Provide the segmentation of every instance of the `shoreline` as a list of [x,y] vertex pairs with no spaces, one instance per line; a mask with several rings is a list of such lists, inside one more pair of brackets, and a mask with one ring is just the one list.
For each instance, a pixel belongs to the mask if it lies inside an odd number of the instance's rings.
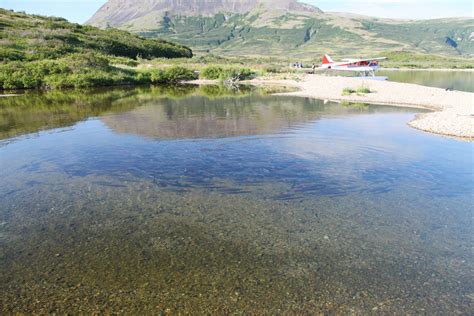
[[[251,80],[255,84],[271,83],[295,86],[300,91],[276,94],[291,96],[308,97],[328,100],[377,104],[428,109],[433,112],[418,115],[407,124],[414,128],[431,133],[458,138],[468,141],[474,141],[474,93],[455,91],[447,91],[443,89],[414,84],[345,77],[328,77],[317,75],[307,75],[299,82],[287,80]],[[342,96],[342,90],[347,87],[353,88],[368,87],[373,93],[361,95]]]
[[[415,115],[414,119],[407,124],[413,128],[430,133],[447,136],[466,141],[474,141],[474,93],[458,91],[446,91],[445,89],[430,87],[414,84],[346,77],[330,77],[318,75],[302,75],[299,81],[284,79],[266,78],[262,77],[247,81],[242,81],[241,84],[290,86],[298,89],[298,91],[278,93],[274,95],[314,98],[338,102],[364,103],[426,109],[432,112]],[[342,96],[343,88],[351,88],[356,89],[360,87],[368,87],[372,92],[368,94],[360,95]],[[217,81],[197,80],[188,83],[199,84],[215,84]]]

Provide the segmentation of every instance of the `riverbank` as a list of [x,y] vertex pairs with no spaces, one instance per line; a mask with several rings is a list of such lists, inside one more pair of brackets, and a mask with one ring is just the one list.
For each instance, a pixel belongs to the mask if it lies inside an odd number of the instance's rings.
[[[340,77],[329,77],[318,75],[305,75],[299,81],[289,80],[271,80],[259,79],[251,81],[252,84],[272,84],[287,85],[297,87],[299,91],[279,94],[304,97],[308,97],[338,101],[352,102],[424,108],[434,112],[419,115],[408,124],[413,127],[428,132],[470,140],[474,140],[474,93],[455,91],[448,91],[441,89],[412,84],[356,78]],[[358,95],[343,96],[342,91],[347,87],[355,89],[362,87],[370,89],[371,93]]]

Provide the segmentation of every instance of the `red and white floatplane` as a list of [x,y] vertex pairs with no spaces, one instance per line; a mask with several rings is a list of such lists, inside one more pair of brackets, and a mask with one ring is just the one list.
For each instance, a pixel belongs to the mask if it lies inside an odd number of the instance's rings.
[[367,78],[377,80],[387,80],[387,77],[377,77],[375,74],[379,67],[379,61],[388,59],[386,57],[382,57],[362,59],[344,59],[340,62],[336,62],[327,54],[323,56],[322,65],[316,70],[325,70],[329,71],[333,70],[338,71],[349,71],[358,73],[360,78]]

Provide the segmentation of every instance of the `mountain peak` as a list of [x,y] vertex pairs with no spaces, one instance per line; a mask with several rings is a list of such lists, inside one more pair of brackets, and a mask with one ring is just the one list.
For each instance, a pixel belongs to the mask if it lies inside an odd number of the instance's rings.
[[120,26],[132,20],[138,19],[154,13],[161,13],[179,16],[212,16],[219,13],[246,13],[261,8],[266,10],[277,11],[316,13],[322,13],[322,11],[316,7],[308,4],[301,3],[296,0],[110,0],[99,9],[99,10],[87,23],[99,26],[111,25],[109,26]]

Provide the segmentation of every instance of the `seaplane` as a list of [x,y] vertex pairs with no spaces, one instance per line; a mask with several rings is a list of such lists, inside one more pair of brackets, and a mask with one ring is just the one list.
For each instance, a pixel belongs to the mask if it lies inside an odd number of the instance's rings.
[[382,57],[362,59],[343,59],[339,62],[335,62],[329,55],[325,54],[322,61],[322,65],[316,69],[329,71],[329,70],[357,72],[361,77],[366,78],[370,78],[378,80],[387,80],[387,77],[376,77],[375,74],[379,67],[379,61],[388,59],[386,57]]

